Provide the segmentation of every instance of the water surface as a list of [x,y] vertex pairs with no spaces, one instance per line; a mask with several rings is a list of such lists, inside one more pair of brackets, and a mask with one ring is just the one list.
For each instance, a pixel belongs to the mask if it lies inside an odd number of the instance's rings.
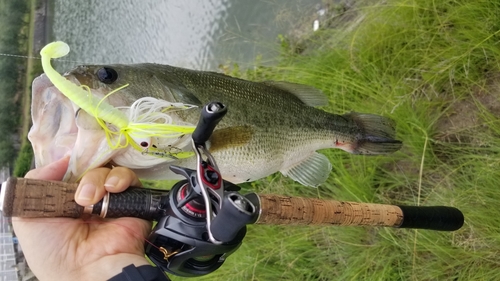
[[205,70],[216,70],[221,63],[236,62],[245,67],[251,66],[258,55],[266,63],[272,63],[276,57],[279,45],[277,38],[279,34],[284,34],[301,24],[301,16],[313,14],[319,9],[321,0],[260,0],[256,1],[234,0],[189,0],[185,1],[171,0],[158,1],[152,0],[114,0],[100,1],[96,0],[84,1],[53,0],[53,39],[67,42],[72,47],[72,52],[66,59],[74,61],[60,64],[59,68],[67,69],[77,64],[88,63],[106,64],[111,63],[128,63],[151,62]]

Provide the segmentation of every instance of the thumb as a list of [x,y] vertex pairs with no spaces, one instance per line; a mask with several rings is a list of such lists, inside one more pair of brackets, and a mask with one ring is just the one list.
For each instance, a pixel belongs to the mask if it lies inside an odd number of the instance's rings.
[[30,178],[46,180],[61,180],[66,172],[69,164],[69,156],[66,156],[54,162],[42,167],[29,171],[25,176],[25,178]]

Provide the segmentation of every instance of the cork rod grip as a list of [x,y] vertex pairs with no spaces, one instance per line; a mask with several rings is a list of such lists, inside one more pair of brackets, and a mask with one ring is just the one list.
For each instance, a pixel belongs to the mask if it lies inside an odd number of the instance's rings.
[[260,195],[261,214],[257,223],[279,225],[287,224],[312,225],[333,225],[356,226],[379,226],[405,228],[425,229],[443,231],[452,231],[460,229],[463,225],[464,221],[464,217],[462,212],[456,208],[444,206],[402,206],[364,203],[346,202],[331,200],[325,200],[273,195]]
[[331,200],[324,200],[308,198],[293,197],[274,195],[259,195],[262,211],[257,223],[262,224],[283,225],[287,224],[302,225],[329,225],[360,226],[364,225],[375,226],[398,227],[403,223],[403,212],[398,206],[363,203],[346,202]]
[[2,185],[2,191],[3,195],[2,202],[2,212],[5,217],[75,217],[73,218],[81,217],[83,211],[83,207],[78,205],[74,200],[74,195],[76,191],[78,184],[61,182],[11,177]]

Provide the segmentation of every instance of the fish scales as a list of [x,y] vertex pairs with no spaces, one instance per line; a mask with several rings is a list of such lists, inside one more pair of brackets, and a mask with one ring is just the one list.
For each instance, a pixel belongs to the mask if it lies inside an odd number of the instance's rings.
[[[318,105],[324,105],[327,100],[320,91],[308,86],[284,82],[254,82],[232,77],[219,73],[198,71],[157,64],[138,64],[132,65],[80,66],[64,74],[69,80],[79,84],[89,86],[93,94],[101,97],[113,90],[128,84],[128,86],[111,95],[108,100],[113,105],[125,106],[142,97],[152,97],[172,102],[195,105],[199,107],[171,113],[175,120],[187,124],[197,125],[199,118],[201,107],[211,101],[220,101],[228,107],[228,112],[218,125],[209,141],[209,148],[217,162],[224,178],[235,183],[257,180],[278,171],[305,185],[316,186],[325,181],[331,169],[331,165],[326,157],[315,151],[327,148],[339,148],[351,153],[362,154],[384,154],[396,151],[401,147],[401,142],[395,139],[395,123],[388,118],[376,115],[351,112],[343,115],[332,114],[314,107]],[[131,167],[142,177],[154,179],[177,177],[167,169],[172,164],[194,168],[194,158],[169,160],[151,165],[141,162],[144,155],[132,152],[128,150],[114,153],[108,160],[113,163]],[[58,96],[57,89],[45,86],[45,91]],[[113,81],[101,82],[103,70]],[[189,145],[177,148],[183,150],[190,150]],[[82,166],[90,166],[90,163],[81,163]]]
[[[309,154],[328,145],[332,145],[336,134],[338,139],[345,139],[357,130],[357,126],[352,122],[338,115],[333,115],[312,107],[306,106],[300,99],[283,90],[259,83],[251,82],[210,72],[202,73],[183,69],[173,68],[169,74],[178,77],[180,82],[191,92],[196,93],[201,105],[205,104],[211,101],[219,101],[228,105],[228,114],[219,124],[214,136],[218,130],[225,128],[246,126],[251,128],[252,137],[244,147],[238,147],[232,144],[231,138],[214,138],[224,143],[211,143],[220,148],[213,152],[221,167],[229,166],[225,170],[231,170],[230,176],[233,181],[254,180],[264,176],[260,174],[248,174],[243,178],[239,178],[236,171],[230,169],[234,162],[247,163],[253,166],[260,165],[276,171],[282,169],[283,163],[301,162],[307,154],[303,153],[305,147],[309,147]],[[194,123],[199,119],[199,111],[187,118]],[[275,114],[278,110],[288,114]],[[176,100],[180,102],[186,102],[186,100]],[[241,133],[235,130],[235,134]]]

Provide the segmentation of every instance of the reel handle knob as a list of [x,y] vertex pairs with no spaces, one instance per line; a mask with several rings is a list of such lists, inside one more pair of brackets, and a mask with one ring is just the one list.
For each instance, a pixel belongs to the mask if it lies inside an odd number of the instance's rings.
[[224,196],[222,204],[224,207],[219,210],[219,212],[212,222],[210,229],[215,239],[225,243],[229,242],[234,240],[240,230],[255,220],[259,213],[257,207],[248,199],[244,196],[236,192],[229,192]]
[[206,141],[210,138],[216,126],[224,116],[227,112],[227,107],[219,102],[211,102],[203,107],[201,114],[200,119],[192,135],[192,139],[196,145],[204,145]]

